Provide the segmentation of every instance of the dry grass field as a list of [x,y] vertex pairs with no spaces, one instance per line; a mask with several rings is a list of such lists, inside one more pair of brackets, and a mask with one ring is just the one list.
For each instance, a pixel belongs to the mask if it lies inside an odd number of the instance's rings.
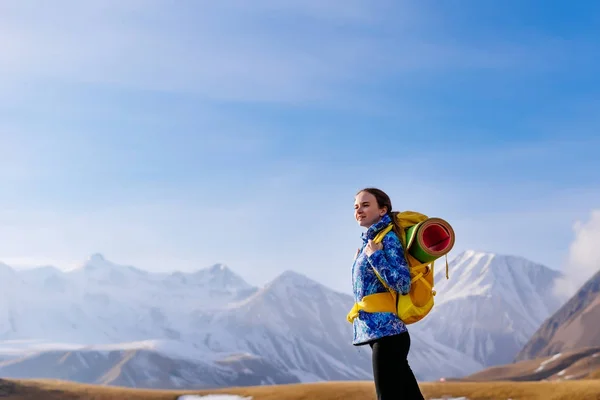
[[[249,397],[253,400],[364,400],[374,399],[373,386],[371,382],[335,382],[308,384],[236,388],[204,391],[176,391],[127,389],[114,387],[85,385],[59,381],[37,380],[0,380],[0,399],[26,400],[38,399],[43,400],[122,400],[176,400],[182,394],[231,394]],[[463,397],[470,400],[494,400],[498,399],[527,400],[531,399],[542,400],[600,400],[600,380],[587,380],[544,382],[465,382],[422,383],[422,389],[427,399],[442,399],[446,396],[453,397]]]

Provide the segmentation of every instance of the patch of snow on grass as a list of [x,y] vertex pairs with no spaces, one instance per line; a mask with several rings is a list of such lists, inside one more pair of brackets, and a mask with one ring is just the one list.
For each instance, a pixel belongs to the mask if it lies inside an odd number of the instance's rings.
[[221,394],[215,394],[213,395],[183,395],[178,397],[177,400],[252,400],[252,397],[243,397],[235,395]]
[[535,372],[539,372],[543,370],[546,365],[559,358],[562,354],[563,353],[557,353],[550,358],[540,363],[539,367],[535,370]]

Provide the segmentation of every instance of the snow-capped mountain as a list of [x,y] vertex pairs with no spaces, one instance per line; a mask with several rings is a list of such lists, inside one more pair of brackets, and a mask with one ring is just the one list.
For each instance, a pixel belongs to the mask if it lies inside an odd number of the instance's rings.
[[94,255],[78,268],[65,272],[50,267],[21,271],[4,268],[5,278],[0,281],[0,339],[41,339],[88,344],[124,342],[158,338],[179,339],[189,332],[190,315],[197,310],[219,309],[224,305],[250,295],[254,289],[225,266],[218,266],[192,273],[152,274],[142,270],[109,262],[100,255]]
[[[274,360],[283,368],[294,371],[310,371],[309,379],[341,380],[346,379],[371,379],[371,352],[368,346],[357,349],[351,345],[352,327],[344,317],[353,303],[351,296],[333,291],[318,283],[292,271],[287,271],[251,297],[222,313],[214,314],[210,321],[210,326],[220,326],[224,331],[215,336],[213,329],[207,329],[203,336],[208,347],[215,351],[247,351]],[[462,375],[470,371],[478,371],[483,365],[452,349],[434,342],[428,337],[412,336],[411,365],[419,379],[430,380],[449,375]]]
[[467,251],[456,257],[449,265],[449,280],[445,276],[445,269],[436,264],[435,287],[437,291],[435,307],[427,318],[414,326],[417,331],[428,331],[434,338],[436,342],[457,350],[488,366],[510,363],[518,352],[548,316],[558,309],[566,300],[555,295],[552,289],[555,280],[561,276],[559,272],[520,257],[500,255],[489,253]]
[[[154,274],[132,267],[115,264],[96,254],[75,270],[64,272],[52,267],[42,267],[34,270],[18,271],[5,267],[2,273],[7,278],[0,282],[0,340],[41,340],[62,343],[54,345],[51,350],[69,352],[85,358],[86,362],[107,357],[109,353],[98,350],[98,346],[109,344],[126,348],[122,343],[152,340],[161,343],[177,343],[177,348],[187,350],[172,352],[173,345],[152,350],[176,364],[183,360],[189,364],[207,363],[219,371],[225,369],[230,372],[196,377],[202,385],[237,384],[245,379],[253,382],[284,383],[294,379],[301,381],[363,379],[371,379],[371,350],[367,347],[356,348],[351,345],[352,327],[344,318],[353,302],[351,296],[333,291],[297,273],[285,272],[261,289],[251,286],[225,266],[220,264],[191,273]],[[477,371],[482,365],[461,353],[433,340],[425,334],[412,336],[411,363],[419,379],[426,380],[452,375],[459,376]],[[23,357],[23,352],[53,358],[48,349],[33,349],[25,344],[21,350],[10,352],[16,357]],[[80,345],[93,346],[98,355],[91,358]],[[137,386],[153,386],[155,382],[137,381]],[[100,379],[92,373],[85,379]],[[19,371],[29,371],[24,363]],[[128,363],[138,359],[139,352]],[[277,377],[268,371],[278,371]]]

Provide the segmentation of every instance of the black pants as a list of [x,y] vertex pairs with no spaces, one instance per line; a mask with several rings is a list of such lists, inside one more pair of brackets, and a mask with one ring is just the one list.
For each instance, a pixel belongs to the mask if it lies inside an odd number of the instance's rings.
[[408,363],[407,357],[410,349],[410,337],[407,331],[404,333],[379,339],[370,343],[372,350],[372,361],[373,365],[374,381],[378,400],[422,400],[424,399],[416,379]]

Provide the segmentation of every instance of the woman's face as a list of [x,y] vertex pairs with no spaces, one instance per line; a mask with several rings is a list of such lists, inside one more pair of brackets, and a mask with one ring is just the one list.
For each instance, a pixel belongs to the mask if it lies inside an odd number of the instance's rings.
[[360,192],[355,198],[354,208],[355,212],[355,218],[360,226],[368,228],[369,227],[380,220],[385,215],[387,211],[385,208],[379,208],[375,197],[370,192]]

